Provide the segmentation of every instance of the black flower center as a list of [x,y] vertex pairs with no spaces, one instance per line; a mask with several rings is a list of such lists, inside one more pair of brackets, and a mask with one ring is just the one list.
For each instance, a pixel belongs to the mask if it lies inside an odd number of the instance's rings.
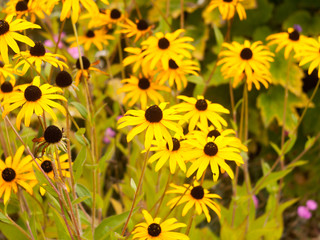
[[28,10],[28,6],[26,2],[22,0],[23,1],[19,1],[16,5],[15,7],[16,11],[24,11]]
[[54,125],[51,125],[47,127],[44,133],[44,138],[47,143],[56,143],[60,141],[62,137],[62,132],[58,127]]
[[196,109],[200,111],[205,111],[207,109],[208,105],[205,99],[201,99],[197,100],[197,101],[195,105]]
[[35,46],[30,48],[30,53],[32,56],[36,56],[41,57],[39,56],[44,56],[46,52],[44,45],[40,42],[35,42]]
[[156,237],[160,235],[161,233],[161,229],[160,225],[156,223],[153,223],[149,225],[148,228],[148,234],[153,237]]
[[[176,151],[179,150],[180,146],[180,141],[177,139],[173,137],[172,139],[173,143],[173,147],[172,151]],[[166,145],[167,150],[169,150],[169,146],[167,142]]]
[[117,9],[112,9],[111,12],[110,17],[111,15],[111,18],[115,20],[120,18],[121,16],[121,12]]
[[9,22],[3,21],[5,20],[0,20],[0,35],[3,35],[8,32],[10,27],[8,23]]
[[233,1],[234,0],[223,0],[223,2],[228,2],[229,3]]
[[204,149],[204,153],[209,156],[214,156],[218,153],[218,149],[217,145],[213,142],[209,142],[205,145]]
[[46,160],[41,163],[41,167],[45,173],[50,173],[53,169],[51,161],[47,160]]
[[14,169],[10,168],[5,168],[2,172],[2,177],[4,181],[9,182],[10,182],[15,179],[16,175],[16,173]]
[[221,135],[219,131],[217,130],[211,130],[207,135],[207,137],[215,137],[216,138]]
[[198,186],[194,187],[191,191],[191,195],[194,199],[198,199],[199,200],[203,198],[204,196],[204,190],[202,186]]
[[145,20],[142,19],[138,21],[137,25],[137,29],[141,31],[143,31],[147,29],[148,29],[149,25]]
[[66,71],[62,71],[58,73],[56,77],[56,85],[62,88],[70,86],[72,83],[72,78],[70,74]]
[[176,62],[172,59],[170,59],[169,62],[169,68],[172,69],[178,69],[179,67]]
[[0,68],[3,68],[5,64],[1,61],[0,62]]
[[86,34],[86,37],[91,38],[95,37],[95,35],[94,31],[90,30],[88,30]]
[[139,82],[138,85],[140,89],[145,90],[149,88],[150,87],[150,83],[149,79],[145,78],[141,78],[140,80],[139,78]]
[[42,93],[39,87],[32,85],[29,86],[25,89],[24,96],[27,101],[31,102],[35,102],[41,98],[42,94]]
[[[89,68],[91,64],[89,60],[84,56],[82,56],[83,68],[83,69],[87,69]],[[81,69],[79,58],[76,63],[76,67],[79,69]]]
[[163,37],[164,38],[160,38],[158,41],[158,46],[159,48],[164,50],[168,48],[170,45],[170,43],[167,38]]
[[10,82],[6,81],[1,85],[1,91],[4,93],[8,93],[12,92],[13,88],[12,84]]
[[293,29],[295,30],[290,33],[289,34],[289,39],[293,41],[298,41],[300,37],[300,36],[299,32],[295,29]]
[[146,120],[150,122],[150,123],[154,123],[159,122],[162,120],[163,115],[162,110],[156,105],[152,105],[154,106],[151,106],[146,110],[145,115]]
[[251,49],[249,48],[243,48],[240,54],[240,57],[244,60],[250,60],[252,58],[253,54]]

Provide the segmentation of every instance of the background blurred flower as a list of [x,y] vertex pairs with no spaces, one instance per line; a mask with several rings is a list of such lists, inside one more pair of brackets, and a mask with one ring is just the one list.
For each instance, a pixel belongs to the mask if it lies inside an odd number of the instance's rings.
[[310,219],[312,215],[308,208],[304,206],[299,206],[297,210],[297,214],[300,215],[298,216],[304,219]]
[[103,139],[104,143],[108,144],[112,141],[110,140],[115,137],[116,133],[112,128],[107,128],[105,132],[104,137]]
[[306,202],[306,206],[309,210],[313,210],[312,211],[317,209],[318,205],[314,200],[309,200]]

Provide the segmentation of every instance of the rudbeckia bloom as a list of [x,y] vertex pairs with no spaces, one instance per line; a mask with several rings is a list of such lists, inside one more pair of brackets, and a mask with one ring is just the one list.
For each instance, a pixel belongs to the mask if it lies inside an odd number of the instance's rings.
[[31,84],[18,85],[18,89],[21,91],[16,91],[13,96],[8,99],[4,101],[4,105],[9,104],[11,105],[6,106],[2,115],[3,118],[10,112],[19,107],[22,106],[22,107],[17,116],[16,123],[17,128],[20,129],[20,124],[23,117],[25,118],[24,122],[27,127],[30,125],[31,116],[32,116],[34,111],[37,116],[42,116],[44,110],[45,111],[48,112],[55,121],[57,120],[57,116],[51,108],[52,107],[56,108],[62,112],[65,116],[66,112],[64,107],[55,101],[58,99],[60,100],[67,101],[66,98],[61,95],[57,94],[57,92],[64,92],[58,87],[54,87],[49,84],[44,84],[40,87],[40,77],[36,76]]
[[186,49],[194,50],[195,48],[190,44],[186,42],[194,40],[190,37],[179,37],[185,30],[181,29],[177,29],[174,33],[168,33],[164,34],[161,32],[156,33],[155,36],[151,36],[146,40],[141,43],[143,51],[142,55],[145,56],[144,61],[150,64],[150,69],[154,69],[158,63],[162,63],[162,66],[166,71],[169,67],[169,59],[176,59],[182,56],[187,58],[191,58],[191,53]]
[[[60,164],[62,176],[68,178],[70,178],[69,165],[68,158],[68,154],[59,155],[59,163],[55,153],[53,155],[54,161],[55,159],[54,163],[58,171],[58,174],[60,174],[58,167]],[[40,158],[36,158],[36,160],[42,169],[48,176],[50,178],[53,180],[55,179],[54,177],[54,173],[52,159],[51,159],[44,155]],[[40,186],[40,191],[41,195],[44,195],[46,191],[43,187]],[[37,166],[34,162],[35,167],[37,167]]]
[[24,43],[30,46],[34,46],[34,42],[28,37],[16,32],[16,31],[27,30],[25,29],[36,28],[41,28],[39,25],[31,23],[22,19],[17,19],[13,21],[12,22],[13,18],[14,15],[8,15],[5,20],[0,20],[0,48],[1,56],[3,59],[5,63],[9,63],[8,50],[8,46],[10,46],[15,53],[20,53],[20,50],[18,45],[15,41],[19,41]]
[[188,143],[196,148],[192,150],[192,154],[186,155],[186,161],[191,160],[192,164],[187,172],[187,177],[190,177],[197,170],[196,178],[198,179],[202,176],[210,163],[211,170],[213,174],[213,180],[217,181],[219,177],[219,166],[222,170],[227,172],[231,179],[235,178],[234,177],[233,171],[225,161],[225,160],[232,161],[236,162],[237,166],[244,163],[239,150],[240,146],[237,148],[228,146],[228,141],[225,141],[224,137],[220,136],[214,139],[210,138],[205,139],[201,136],[196,136],[196,139],[187,139]]
[[247,76],[244,72],[241,74],[237,76],[234,76],[233,81],[233,87],[235,88],[241,81],[245,80],[247,84],[248,90],[251,91],[252,89],[252,87],[253,83],[257,90],[260,90],[260,82],[266,88],[272,83],[271,74],[268,72],[261,72],[261,73],[253,71],[251,75]]
[[130,142],[134,136],[146,130],[145,141],[144,145],[147,151],[148,150],[154,137],[159,142],[163,139],[168,142],[169,148],[172,149],[173,145],[172,138],[168,130],[168,129],[172,130],[182,137],[183,131],[180,125],[172,121],[180,120],[182,116],[175,115],[174,110],[170,109],[163,110],[168,103],[164,102],[159,105],[155,105],[151,106],[145,110],[130,110],[126,112],[125,116],[118,120],[118,129],[128,126],[133,125],[138,125],[129,131],[127,135],[127,141]]
[[132,54],[128,56],[123,59],[123,65],[126,66],[133,64],[132,72],[137,72],[141,66],[141,68],[142,72],[146,75],[147,75],[149,71],[149,67],[146,63],[145,65],[143,61],[144,56],[142,54],[144,50],[143,50],[139,48],[132,47],[128,47],[124,49],[124,51],[129,53]]
[[153,141],[153,146],[151,146],[150,151],[156,152],[149,158],[148,162],[151,163],[157,161],[157,163],[155,167],[155,171],[157,172],[163,167],[165,163],[169,160],[169,165],[171,174],[175,174],[176,166],[178,165],[180,169],[184,172],[186,172],[186,166],[184,158],[184,154],[185,155],[187,151],[189,155],[190,153],[190,146],[182,139],[173,137],[172,140],[173,144],[173,148],[169,150],[169,146],[168,143],[164,140],[162,140],[158,143],[157,141]]
[[132,233],[133,235],[133,240],[135,239],[142,240],[168,240],[170,239],[189,240],[189,237],[184,234],[176,232],[171,232],[172,230],[186,226],[186,224],[182,223],[178,223],[176,219],[175,218],[171,218],[167,220],[160,224],[161,218],[155,218],[153,219],[151,215],[145,210],[142,211],[142,212],[146,221],[145,223],[140,223],[136,225]]
[[6,81],[4,78],[0,78],[0,102],[1,104],[4,100],[5,101],[11,97],[12,97],[16,88],[15,85],[15,79],[11,79],[10,81]]
[[6,64],[1,61],[0,62],[0,79],[5,80],[8,76],[10,79],[11,80],[15,80],[15,76],[12,74],[17,74],[15,70],[13,69],[11,64]]
[[82,56],[83,69],[81,69],[80,61],[81,60],[77,59],[76,64],[76,72],[75,81],[74,79],[75,86],[79,86],[78,85],[82,76],[89,80],[90,76],[90,71],[93,71],[98,72],[103,74],[107,74],[97,68],[93,67],[93,66],[98,64],[99,61],[93,62],[95,63],[90,63],[90,61],[84,56]]
[[24,146],[20,146],[13,157],[11,156],[7,157],[5,161],[0,160],[0,198],[4,193],[4,205],[9,201],[12,189],[16,194],[18,190],[18,185],[24,188],[28,193],[32,194],[33,192],[32,187],[36,181],[36,178],[33,171],[32,164],[32,157],[29,155],[22,158],[24,150]]
[[314,69],[318,67],[318,76],[320,79],[320,50],[319,52],[320,46],[320,37],[318,37],[318,41],[315,41],[317,40],[311,38],[308,40],[308,44],[303,46],[301,50],[294,56],[297,58],[301,59],[299,65],[300,66],[304,65],[310,62],[310,65],[308,69],[308,74],[310,75],[313,71]]
[[148,99],[151,99],[155,104],[159,104],[159,102],[164,102],[164,98],[163,97],[158,91],[163,91],[170,92],[170,88],[158,84],[152,81],[152,76],[144,76],[140,75],[140,78],[134,77],[136,76],[132,76],[128,79],[124,79],[120,82],[127,83],[116,92],[118,93],[125,92],[126,94],[123,100],[123,104],[125,104],[130,99],[131,99],[128,104],[129,107],[132,107],[136,102],[140,101],[141,105],[141,109],[145,110],[147,105]]
[[107,22],[104,24],[108,24],[110,28],[113,25],[111,24],[116,24],[124,20],[125,18],[124,14],[116,8],[112,8],[114,9],[109,9],[105,10],[105,13],[107,17]]
[[129,19],[127,19],[126,18],[125,23],[119,23],[119,27],[120,25],[123,29],[119,32],[125,34],[127,38],[129,38],[135,36],[134,42],[135,42],[141,38],[141,37],[147,35],[145,34],[151,33],[152,26],[149,25],[146,20],[142,19],[138,20],[136,20],[136,23],[133,22]]
[[99,10],[96,4],[93,0],[64,0],[62,3],[63,5],[60,17],[60,21],[62,21],[66,19],[68,17],[70,17],[71,9],[72,9],[71,19],[73,23],[76,23],[78,20],[80,13],[81,10],[80,3],[84,6],[83,7],[93,14],[97,14],[99,11]]
[[178,113],[186,112],[185,114],[180,122],[189,121],[189,125],[188,128],[191,132],[196,126],[199,121],[204,126],[208,126],[208,120],[214,125],[219,128],[221,128],[221,124],[227,127],[227,122],[217,113],[229,113],[229,110],[223,107],[222,105],[213,103],[206,99],[202,96],[198,96],[197,98],[182,96],[178,96],[177,98],[186,101],[178,104],[171,107]]
[[177,90],[180,91],[182,87],[182,84],[184,88],[185,87],[187,86],[187,80],[186,75],[190,74],[193,75],[198,76],[198,73],[195,71],[199,71],[200,69],[197,65],[197,63],[191,60],[184,60],[180,59],[169,59],[168,66],[170,67],[166,70],[162,68],[161,67],[157,76],[157,80],[161,85],[168,81],[170,86],[173,86],[176,82]]
[[238,76],[245,72],[246,76],[251,77],[253,72],[262,73],[269,73],[270,62],[272,62],[274,54],[268,50],[266,46],[262,45],[262,41],[258,41],[251,44],[247,39],[243,45],[237,42],[227,43],[221,44],[227,49],[222,51],[219,55],[220,59],[217,64],[220,65],[222,64],[221,71],[225,77],[231,77]]
[[27,72],[30,67],[30,64],[35,64],[35,67],[37,71],[41,73],[41,66],[42,62],[46,62],[49,63],[55,67],[59,67],[62,71],[64,67],[68,69],[68,65],[66,63],[59,60],[56,58],[60,58],[66,61],[66,58],[63,56],[58,54],[54,54],[47,52],[44,46],[41,42],[36,42],[34,46],[30,48],[30,50],[22,52],[19,53],[21,54],[17,54],[14,58],[18,58],[18,62],[15,67],[17,70],[20,66],[24,65],[23,66],[22,70],[18,73],[24,74]]
[[[79,45],[84,45],[85,52],[86,50],[87,52],[90,48],[92,44],[96,46],[100,51],[103,50],[103,45],[105,45],[105,46],[109,44],[109,41],[107,40],[113,40],[115,39],[114,36],[110,35],[108,35],[106,30],[105,29],[102,29],[98,30],[88,30],[85,35],[81,36],[78,37]],[[74,42],[70,45],[71,49],[73,47],[77,47],[77,44],[76,39],[74,36],[67,39],[67,42]]]
[[217,203],[212,200],[216,198],[222,199],[219,195],[215,194],[211,194],[208,190],[203,188],[196,180],[193,186],[186,184],[182,186],[178,186],[171,183],[170,185],[173,189],[166,192],[167,194],[172,193],[176,193],[182,195],[174,198],[167,203],[167,206],[171,205],[170,208],[186,203],[184,207],[182,212],[182,216],[185,216],[194,205],[196,211],[198,215],[204,213],[209,223],[211,221],[211,217],[209,213],[208,207],[214,211],[220,219],[221,215],[221,211],[220,207]]
[[245,10],[243,6],[240,2],[244,1],[242,0],[211,0],[207,9],[205,10],[211,12],[213,9],[218,8],[219,8],[219,12],[221,13],[222,17],[224,20],[228,20],[234,17],[236,10],[239,16],[240,20],[246,19],[246,14]]
[[305,36],[301,35],[297,29],[293,28],[288,28],[287,32],[285,32],[273,34],[267,37],[266,40],[270,40],[271,41],[267,44],[270,45],[276,44],[278,45],[275,51],[277,52],[281,50],[282,48],[286,48],[285,49],[284,55],[286,59],[288,58],[292,50],[296,53],[300,51],[302,47],[309,43],[309,39]]

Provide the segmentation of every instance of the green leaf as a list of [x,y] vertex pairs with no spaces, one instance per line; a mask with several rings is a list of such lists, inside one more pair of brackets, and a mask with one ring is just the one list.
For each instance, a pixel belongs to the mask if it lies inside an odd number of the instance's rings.
[[89,197],[87,199],[83,200],[84,203],[90,207],[92,207],[92,199],[90,191],[83,185],[78,183],[76,186],[76,193],[78,194],[79,198]]
[[222,33],[218,27],[217,25],[213,25],[214,33],[217,43],[217,44],[219,48],[218,50],[220,51],[222,43],[224,42],[224,38]]
[[75,205],[80,203],[84,201],[85,200],[90,198],[90,196],[83,196],[85,197],[78,198],[72,201],[72,205]]
[[[107,233],[119,227],[123,224],[124,224],[129,215],[129,211],[126,212],[118,215],[111,216],[103,220],[95,230],[94,235],[94,239],[97,240],[102,240],[107,239]],[[135,212],[138,208],[135,208],[133,211],[133,215]]]
[[33,165],[32,167],[40,186],[42,187],[52,195],[52,196],[57,197],[59,196],[57,194],[51,186],[49,182],[43,174],[37,167]]
[[291,137],[285,142],[283,146],[283,150],[285,150],[284,154],[288,153],[291,150],[295,143],[297,138],[297,136],[298,135],[294,134],[289,136]]
[[0,221],[5,223],[12,224],[4,214],[0,212]]
[[274,143],[270,141],[270,144],[271,146],[279,156],[281,155],[281,151],[279,147]]
[[[26,236],[19,231],[15,226],[7,224],[7,223],[0,222],[0,232],[5,236],[4,239],[11,240],[15,240],[26,239]],[[23,229],[27,232],[28,232],[25,228]]]
[[74,174],[75,181],[77,181],[80,177],[82,174],[83,170],[83,166],[87,156],[87,150],[86,146],[83,146],[77,156],[75,160],[73,165],[73,169],[75,173]]
[[78,142],[82,145],[90,145],[88,140],[84,135],[84,134],[86,130],[85,128],[80,128],[75,134],[75,136]]
[[53,215],[53,219],[54,217],[55,224],[59,238],[60,239],[67,240],[71,239],[71,238],[68,231],[65,223],[60,213],[58,212],[53,208],[51,208]]
[[304,165],[308,163],[310,161],[303,160],[299,160],[301,161],[296,161],[298,162],[291,163],[285,167],[287,168],[290,169],[288,168],[292,168]]
[[306,143],[305,142],[305,146],[304,149],[308,149],[312,147],[314,145],[316,138],[314,137],[309,137],[308,135],[308,139]]
[[[257,99],[257,104],[258,108],[260,108],[263,121],[267,127],[275,118],[279,125],[283,125],[283,121],[284,97],[284,89],[279,86],[272,86],[268,91],[259,95]],[[295,108],[300,108],[304,107],[307,101],[307,98],[305,94],[302,94],[301,97],[297,97],[289,92],[287,102],[286,125],[286,129],[294,129],[297,123],[298,115]]]
[[82,104],[78,102],[71,102],[70,104],[74,106],[78,111],[83,118],[86,119],[87,119],[88,113],[87,114],[87,109]]

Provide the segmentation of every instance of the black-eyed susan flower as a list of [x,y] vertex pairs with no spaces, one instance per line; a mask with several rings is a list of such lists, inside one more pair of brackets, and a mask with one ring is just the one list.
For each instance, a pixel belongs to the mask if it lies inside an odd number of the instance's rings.
[[138,41],[140,38],[148,34],[149,33],[151,33],[152,26],[149,25],[147,21],[143,19],[138,20],[137,19],[135,23],[129,19],[125,19],[125,23],[119,23],[119,27],[120,26],[123,28],[119,32],[125,34],[127,38],[131,38],[131,37],[135,36],[134,42]]
[[221,217],[221,211],[220,207],[217,203],[212,200],[216,198],[221,199],[220,195],[215,194],[211,194],[208,190],[203,188],[196,180],[193,185],[185,184],[183,186],[179,186],[172,183],[170,185],[173,189],[167,191],[166,194],[173,193],[177,193],[183,196],[178,196],[170,200],[166,205],[172,207],[186,203],[184,207],[182,212],[182,216],[185,216],[192,207],[194,207],[198,215],[204,213],[208,222],[211,222],[211,217],[208,208],[212,209],[216,213],[219,218]]
[[1,104],[4,100],[5,101],[11,97],[12,97],[16,88],[15,85],[15,79],[11,79],[10,81],[6,81],[4,78],[0,78],[0,102]]
[[308,74],[310,75],[313,71],[315,69],[318,67],[318,76],[320,79],[320,37],[318,37],[318,41],[314,39],[310,38],[308,41],[308,44],[303,46],[301,50],[294,56],[299,59],[300,59],[299,66],[306,65],[304,64],[310,63],[310,65],[308,69]]
[[196,126],[199,121],[203,126],[208,126],[208,120],[214,125],[219,128],[221,128],[221,123],[223,126],[227,126],[227,122],[218,114],[221,113],[229,113],[229,110],[225,108],[219,104],[213,103],[202,96],[198,96],[197,99],[192,97],[182,96],[178,96],[178,99],[185,101],[172,107],[176,112],[181,113],[185,113],[182,120],[179,122],[188,121],[189,125],[188,128],[191,132]]
[[187,86],[187,80],[186,75],[193,75],[198,76],[197,70],[198,71],[201,69],[197,66],[198,64],[197,63],[191,60],[178,58],[180,59],[178,59],[172,60],[174,59],[169,59],[168,66],[170,67],[166,70],[162,68],[160,68],[157,76],[157,80],[161,85],[168,81],[169,85],[172,86],[176,83],[177,89],[179,92],[182,88],[182,86],[185,87]]
[[0,62],[0,79],[4,80],[9,77],[11,81],[12,80],[15,80],[15,75],[13,74],[17,74],[15,70],[13,69],[11,64],[6,64],[1,61]]
[[258,91],[259,89],[260,91],[260,82],[266,88],[268,88],[269,84],[273,83],[272,82],[271,74],[268,72],[255,72],[253,71],[251,75],[247,76],[244,71],[242,74],[233,77],[233,87],[235,88],[238,84],[244,80],[246,83],[249,91],[253,90],[252,89],[252,85],[254,85]]
[[[16,91],[13,96],[9,98],[5,101],[3,103],[6,106],[3,112],[2,117],[4,117],[9,113],[18,107],[22,106],[17,116],[16,123],[18,129],[20,129],[20,124],[23,117],[24,117],[24,122],[27,127],[30,125],[31,117],[34,113],[38,116],[42,115],[44,111],[50,114],[50,115],[56,122],[57,117],[51,107],[57,108],[59,110],[65,115],[67,110],[55,100],[59,100],[66,101],[66,98],[61,95],[57,94],[57,92],[63,92],[59,87],[54,87],[49,84],[44,84],[40,86],[40,77],[36,76],[31,84],[18,85],[18,89],[21,91]],[[7,106],[6,104],[11,104]]]
[[63,6],[61,11],[60,20],[60,21],[64,21],[66,18],[70,17],[70,13],[71,15],[71,19],[73,23],[76,23],[78,21],[81,9],[80,3],[82,4],[84,8],[88,10],[93,15],[98,13],[100,11],[99,10],[96,4],[93,0],[65,0],[62,2]]
[[203,136],[196,136],[195,134],[196,139],[188,139],[188,144],[189,144],[195,147],[192,151],[192,154],[186,155],[186,161],[191,161],[192,163],[187,172],[187,177],[190,177],[197,170],[196,178],[198,179],[202,176],[209,165],[213,174],[213,180],[217,181],[219,177],[219,167],[224,171],[226,171],[232,180],[234,176],[233,172],[229,165],[224,160],[233,161],[239,165],[244,163],[242,158],[240,154],[240,150],[241,146],[235,147],[228,146],[228,144],[224,137],[220,136],[214,139],[212,138],[203,138]]
[[286,59],[288,58],[292,50],[296,53],[300,51],[303,46],[309,43],[309,39],[305,36],[301,34],[300,34],[298,30],[294,28],[288,28],[287,32],[283,32],[270,35],[266,39],[271,42],[269,42],[268,45],[272,45],[274,44],[278,45],[275,51],[277,52],[279,51],[283,48],[285,48],[284,55]]
[[[101,29],[97,30],[88,30],[83,36],[79,36],[78,39],[79,45],[84,45],[85,52],[86,51],[90,50],[91,45],[95,45],[100,51],[103,50],[103,46],[107,46],[109,44],[109,40],[115,40],[114,36],[110,35],[108,35],[106,30],[104,29]],[[71,48],[73,47],[77,47],[77,43],[76,38],[74,36],[67,39],[67,42],[72,43],[70,46]]]
[[151,215],[145,210],[142,211],[142,212],[146,221],[145,223],[140,223],[135,226],[133,231],[132,232],[133,236],[133,240],[135,239],[142,240],[171,240],[175,239],[184,240],[189,240],[189,237],[184,234],[176,232],[172,232],[172,230],[183,227],[186,227],[186,224],[182,223],[178,223],[176,219],[175,218],[171,218],[161,223],[161,218],[155,218],[153,219]]
[[87,19],[89,20],[88,24],[88,28],[92,29],[93,28],[98,28],[106,25],[108,22],[109,17],[108,16],[105,9],[98,9],[100,10],[96,13],[97,12],[90,12],[82,14],[81,13],[80,19]]
[[41,42],[36,42],[34,46],[30,48],[30,50],[25,51],[21,52],[14,57],[18,59],[18,63],[16,64],[15,69],[17,69],[21,66],[23,66],[21,70],[22,71],[17,70],[19,73],[24,74],[27,72],[30,67],[30,64],[34,64],[36,69],[40,74],[41,72],[41,66],[43,62],[44,62],[48,63],[57,68],[58,66],[62,71],[64,67],[65,68],[68,68],[68,65],[64,62],[57,59],[58,58],[62,59],[62,60],[66,61],[65,57],[59,54],[55,54],[47,52],[44,46]]
[[[58,170],[58,174],[62,174],[62,177],[69,178],[70,178],[69,164],[68,159],[68,154],[63,154],[61,155],[57,158],[56,154],[54,152],[53,157],[55,166]],[[50,178],[53,180],[55,179],[54,173],[53,160],[47,156],[45,155],[40,158],[36,158],[36,160],[42,169],[48,176]],[[44,195],[46,191],[45,190],[44,188],[40,186],[40,191],[41,195]],[[58,169],[59,165],[61,169],[61,173],[59,168]],[[37,167],[35,163],[34,162],[35,167]],[[59,157],[59,163],[58,160]],[[68,190],[68,185],[67,188]]]
[[142,55],[144,56],[144,61],[150,64],[150,69],[154,69],[157,64],[161,63],[163,68],[166,70],[169,68],[169,59],[177,59],[183,56],[187,58],[191,58],[191,53],[187,50],[193,50],[195,49],[191,44],[186,42],[191,42],[194,40],[190,37],[179,37],[186,30],[179,29],[174,32],[165,34],[161,32],[156,33],[155,36],[151,36],[146,40],[141,43],[143,51]]
[[222,17],[224,20],[228,20],[234,17],[235,14],[237,10],[240,20],[246,19],[246,13],[244,8],[242,4],[240,3],[244,0],[211,0],[207,9],[205,10],[211,12],[213,9],[218,8],[219,8],[219,12],[221,13]]
[[222,51],[219,55],[220,59],[217,64],[220,65],[222,64],[221,71],[226,78],[237,76],[241,75],[244,72],[250,78],[253,72],[262,73],[269,73],[270,64],[273,60],[274,54],[268,50],[268,47],[264,46],[260,40],[251,44],[248,40],[245,40],[243,45],[237,42],[227,43],[223,43],[223,45],[226,49]]
[[72,76],[66,71],[60,71],[56,76],[55,81],[57,86],[63,89],[63,88],[67,88],[72,85],[73,81]]
[[80,61],[81,60],[77,59],[76,64],[76,70],[75,81],[74,79],[75,86],[79,86],[78,85],[82,77],[85,77],[88,81],[90,77],[90,71],[93,71],[98,72],[103,74],[107,74],[106,73],[97,68],[93,67],[93,66],[98,64],[100,62],[98,61],[91,63],[87,57],[83,56],[82,55],[83,70],[81,67]]
[[4,196],[4,201],[5,205],[9,200],[11,195],[12,189],[16,194],[19,186],[23,187],[28,193],[32,194],[33,190],[32,188],[36,182],[36,179],[33,171],[32,164],[32,157],[29,155],[22,158],[24,150],[24,146],[20,146],[13,157],[11,156],[7,157],[5,161],[0,160],[0,197]]
[[158,91],[163,91],[170,92],[170,88],[160,85],[153,81],[153,75],[147,76],[140,75],[140,77],[131,76],[127,79],[123,79],[121,82],[126,84],[118,90],[117,93],[125,92],[126,94],[123,100],[123,104],[128,102],[128,106],[131,107],[137,102],[141,102],[141,109],[145,110],[148,102],[148,99],[152,100],[155,104],[159,104],[159,102],[164,102],[164,98]]
[[168,103],[164,102],[157,105],[153,105],[149,107],[145,110],[130,110],[126,112],[125,116],[118,120],[118,129],[128,126],[133,125],[138,125],[129,131],[127,135],[127,141],[130,142],[134,136],[146,130],[145,140],[144,144],[147,151],[149,149],[154,138],[159,142],[163,139],[168,143],[170,149],[174,148],[171,135],[168,130],[168,129],[172,130],[180,136],[184,135],[181,125],[172,121],[177,121],[181,119],[181,116],[175,114],[173,109],[168,109],[164,110]]
[[189,145],[180,137],[176,137],[178,138],[173,137],[172,140],[173,144],[173,148],[169,150],[169,146],[168,144],[165,140],[161,140],[160,142],[155,141],[153,142],[153,146],[151,146],[150,151],[152,151],[155,153],[149,158],[148,162],[151,163],[157,161],[157,163],[155,167],[155,171],[157,172],[163,167],[165,163],[169,160],[170,173],[174,174],[177,166],[184,172],[186,172],[186,167],[184,155],[185,155],[187,151],[189,155],[190,151],[190,145]]
[[1,49],[0,47],[1,56],[4,62],[8,64],[9,63],[8,50],[8,46],[16,53],[20,53],[20,50],[18,45],[15,41],[19,41],[24,43],[32,47],[35,43],[28,37],[16,32],[16,31],[27,30],[25,29],[36,28],[42,28],[38,25],[32,23],[22,19],[17,19],[13,20],[14,15],[12,15],[12,14],[7,16],[5,20],[0,20],[0,43]]
[[130,53],[130,55],[124,58],[123,61],[123,65],[126,66],[133,64],[132,72],[137,72],[141,67],[142,72],[146,75],[148,74],[149,70],[149,66],[143,62],[144,57],[142,53],[145,51],[140,48],[132,47],[128,47],[124,49],[124,51]]
[[45,130],[42,137],[33,139],[33,142],[36,142],[38,145],[35,151],[37,155],[38,149],[42,147],[42,157],[43,155],[45,150],[49,147],[49,152],[54,152],[55,148],[56,149],[62,148],[65,152],[67,151],[65,142],[63,141],[66,139],[63,135],[63,131],[58,127],[54,125],[49,125]]
[[105,13],[107,17],[107,22],[104,24],[108,24],[111,28],[112,24],[116,24],[121,22],[125,19],[125,15],[118,9],[116,8],[112,8],[114,9],[109,9],[105,10]]

